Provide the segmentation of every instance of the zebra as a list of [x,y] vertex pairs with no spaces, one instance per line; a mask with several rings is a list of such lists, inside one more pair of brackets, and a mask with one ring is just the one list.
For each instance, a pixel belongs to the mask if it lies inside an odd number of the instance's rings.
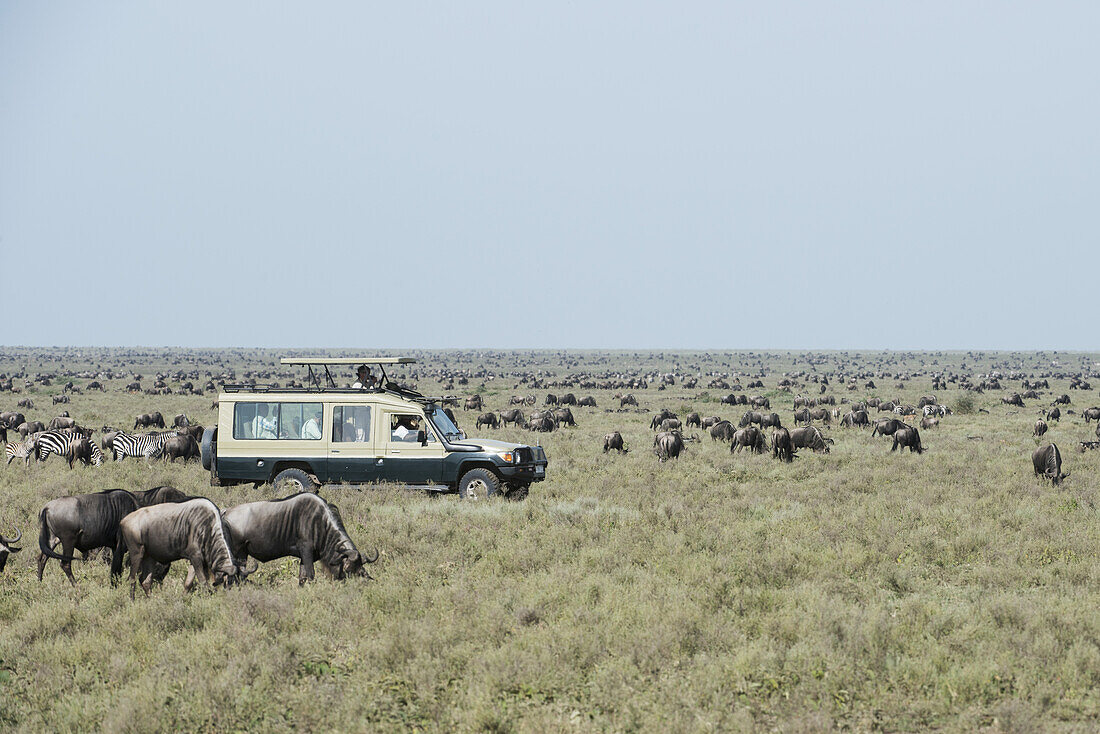
[[[48,431],[38,434],[31,442],[31,449],[34,450],[38,461],[45,461],[51,453],[55,453],[65,458],[69,452],[70,446],[73,442],[88,438],[82,431]],[[95,442],[89,440],[91,448],[91,463],[95,466],[100,466],[102,462],[102,454]]]
[[31,446],[33,440],[10,442],[5,445],[5,453],[7,457],[8,466],[14,459],[20,458],[24,459],[26,464],[29,465],[31,453]]
[[113,440],[112,449],[114,460],[118,461],[128,456],[151,458],[156,458],[160,456],[166,442],[177,435],[175,432],[154,433],[133,435],[120,430]]

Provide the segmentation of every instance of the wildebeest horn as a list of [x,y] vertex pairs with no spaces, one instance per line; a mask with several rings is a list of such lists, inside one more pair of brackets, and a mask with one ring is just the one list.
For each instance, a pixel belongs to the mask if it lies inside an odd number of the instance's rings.
[[18,543],[22,536],[21,531],[17,528],[18,535],[14,538],[10,539],[3,538],[3,536],[0,536],[0,540],[6,544]]
[[259,567],[259,563],[257,559],[253,558],[247,559],[251,562],[252,566],[251,568],[248,568],[248,563],[247,561],[245,567],[241,568],[241,574],[246,577],[257,571]]
[[360,554],[363,559],[368,563],[373,563],[377,561],[379,557],[379,549],[375,548],[373,557],[368,557],[362,554]]

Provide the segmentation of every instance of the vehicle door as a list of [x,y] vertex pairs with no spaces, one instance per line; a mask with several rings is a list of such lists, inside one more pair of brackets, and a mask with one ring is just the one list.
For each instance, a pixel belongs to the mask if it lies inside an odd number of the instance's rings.
[[372,406],[360,404],[335,404],[332,409],[331,432],[328,456],[329,481],[338,482],[360,483],[376,481],[382,478],[380,474],[383,454],[374,438],[373,414]]
[[442,481],[443,461],[446,451],[427,420],[420,414],[405,412],[382,412],[382,420],[379,426],[379,437],[384,443],[383,480],[411,484],[437,484]]

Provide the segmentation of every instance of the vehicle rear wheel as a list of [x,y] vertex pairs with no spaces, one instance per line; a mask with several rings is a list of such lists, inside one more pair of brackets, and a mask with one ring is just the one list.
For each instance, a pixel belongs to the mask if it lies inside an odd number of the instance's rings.
[[296,468],[289,468],[280,472],[275,478],[272,485],[277,489],[286,490],[296,493],[305,491],[316,493],[318,488],[317,484],[313,480],[308,473],[303,470]]
[[500,495],[500,479],[490,470],[483,468],[474,468],[465,473],[459,481],[459,494],[462,499],[471,500],[483,500]]

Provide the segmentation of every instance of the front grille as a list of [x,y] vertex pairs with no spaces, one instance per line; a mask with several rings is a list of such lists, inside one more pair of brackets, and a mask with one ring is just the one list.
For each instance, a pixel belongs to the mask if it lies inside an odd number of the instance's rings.
[[516,463],[527,463],[534,460],[534,454],[530,448],[520,448],[516,450],[518,462]]

